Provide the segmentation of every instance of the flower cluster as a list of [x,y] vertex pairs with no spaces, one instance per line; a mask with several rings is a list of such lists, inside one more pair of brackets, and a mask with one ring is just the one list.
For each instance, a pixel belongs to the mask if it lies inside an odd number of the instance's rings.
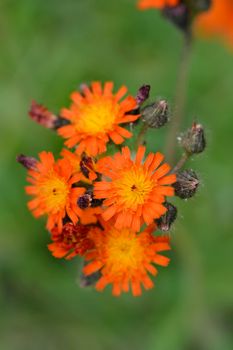
[[[71,259],[78,256],[85,260],[83,271],[84,286],[90,284],[88,278],[92,278],[97,290],[101,290],[111,283],[113,294],[117,296],[131,288],[133,295],[140,295],[142,286],[146,289],[152,288],[153,282],[149,276],[158,274],[155,265],[167,266],[170,259],[160,253],[170,249],[170,240],[168,236],[159,234],[158,231],[167,232],[176,217],[176,208],[166,200],[175,194],[183,198],[191,197],[192,176],[181,174],[176,175],[164,160],[164,156],[159,152],[152,152],[145,155],[147,151],[141,141],[142,133],[139,131],[136,148],[132,149],[125,145],[120,146],[125,140],[134,136],[132,130],[136,130],[135,124],[142,124],[142,131],[147,127],[158,129],[168,121],[168,103],[164,100],[142,106],[149,96],[150,86],[144,85],[138,91],[136,97],[130,96],[124,97],[128,90],[123,86],[114,94],[112,82],[107,82],[102,86],[98,81],[89,86],[83,85],[80,92],[73,92],[71,96],[72,102],[70,108],[62,108],[60,115],[55,115],[42,105],[33,102],[29,112],[30,117],[43,126],[54,130],[65,139],[65,144],[69,149],[63,148],[57,161],[51,152],[42,151],[37,158],[19,155],[17,159],[28,171],[27,181],[31,184],[26,187],[26,193],[33,198],[27,204],[35,218],[45,216],[47,220],[46,227],[50,234],[51,242],[47,247],[54,257],[59,258]],[[189,148],[187,152],[199,153],[201,140],[205,136],[200,132],[201,126],[196,124],[183,136],[183,147]],[[110,144],[118,146],[110,156],[108,152]],[[198,142],[198,148],[194,145]]]

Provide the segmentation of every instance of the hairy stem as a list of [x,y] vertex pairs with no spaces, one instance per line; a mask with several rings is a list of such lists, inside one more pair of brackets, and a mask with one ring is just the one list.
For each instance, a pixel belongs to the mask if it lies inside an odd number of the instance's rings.
[[139,133],[137,137],[135,145],[136,146],[136,150],[141,144],[143,144],[146,132],[147,132],[148,127],[149,126],[145,123],[144,122]]
[[181,157],[177,164],[175,166],[172,171],[173,173],[177,173],[184,165],[189,158],[190,158],[190,154],[186,152],[184,152]]
[[184,42],[180,61],[180,65],[177,80],[175,97],[174,99],[175,111],[173,117],[171,121],[170,128],[168,133],[165,152],[168,160],[171,164],[174,163],[175,157],[175,152],[177,136],[180,130],[180,126],[181,126],[184,114],[187,86],[189,67],[191,50],[192,42],[192,37],[190,33],[184,36]]

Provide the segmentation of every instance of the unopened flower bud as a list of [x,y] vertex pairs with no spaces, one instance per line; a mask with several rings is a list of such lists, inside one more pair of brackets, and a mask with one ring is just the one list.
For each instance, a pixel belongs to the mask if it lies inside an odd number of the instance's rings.
[[144,85],[140,87],[137,93],[136,98],[137,104],[140,105],[144,103],[149,97],[150,89],[150,85]]
[[80,162],[80,169],[84,176],[89,179],[93,180],[96,179],[97,176],[95,170],[95,160],[91,157],[84,155],[83,155]]
[[203,152],[206,146],[206,142],[204,132],[204,130],[201,124],[193,123],[192,127],[189,129],[187,131],[181,139],[181,143],[186,152],[190,154],[197,154]]
[[167,212],[158,219],[155,220],[156,224],[157,224],[159,229],[165,232],[169,231],[171,226],[176,219],[177,215],[177,208],[172,204],[168,202],[166,202],[162,205],[165,206],[167,208]]
[[85,209],[91,206],[92,198],[92,196],[90,194],[86,193],[85,194],[79,197],[77,203],[80,209]]
[[190,27],[191,21],[191,15],[190,10],[187,4],[183,3],[181,3],[175,6],[166,6],[163,11],[164,16],[168,19],[176,26],[180,29],[184,31],[188,31],[186,30]]
[[29,157],[22,154],[18,155],[16,159],[17,161],[18,162],[23,165],[26,169],[33,170],[37,170],[37,166],[38,160],[33,157]]
[[[87,276],[82,272],[80,276],[80,287],[86,288],[84,287],[90,287],[92,286],[100,279],[101,275],[100,271],[98,271],[94,273]],[[88,262],[84,262],[84,267],[87,263]]]
[[142,119],[149,127],[154,128],[159,128],[163,126],[167,123],[168,119],[168,104],[166,100],[161,100],[157,102],[147,106],[141,111]]
[[29,114],[32,119],[33,120],[39,124],[47,128],[51,129],[55,129],[57,121],[59,118],[48,110],[46,107],[41,104],[36,103],[38,102],[32,101],[31,108],[30,106]]
[[189,170],[185,170],[177,174],[177,180],[173,185],[173,186],[175,190],[175,195],[181,198],[182,199],[187,199],[193,197],[197,190],[199,185],[199,180],[196,173],[192,170],[191,169]]

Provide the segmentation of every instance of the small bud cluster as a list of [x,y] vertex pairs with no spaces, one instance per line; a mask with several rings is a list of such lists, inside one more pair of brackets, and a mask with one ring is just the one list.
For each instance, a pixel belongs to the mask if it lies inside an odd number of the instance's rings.
[[149,98],[150,86],[148,85],[143,85],[138,91],[136,97],[137,102],[138,100],[139,109],[141,116],[142,121],[147,127],[152,128],[158,129],[165,125],[168,121],[169,117],[169,108],[168,103],[165,99],[158,100],[143,107],[141,107],[144,102]]
[[[180,143],[184,151],[184,159],[187,159],[192,156],[201,153],[205,150],[206,145],[206,141],[204,129],[202,125],[195,122],[180,138]],[[180,171],[180,169],[177,169],[177,180],[175,184],[173,184],[175,191],[176,196],[182,199],[187,199],[193,197],[197,191],[198,187],[199,187],[200,181],[195,171],[191,169],[187,169]]]

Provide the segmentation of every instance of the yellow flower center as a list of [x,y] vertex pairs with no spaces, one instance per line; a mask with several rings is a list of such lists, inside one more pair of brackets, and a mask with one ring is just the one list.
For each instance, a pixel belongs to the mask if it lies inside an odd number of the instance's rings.
[[143,258],[144,250],[140,242],[137,238],[136,234],[128,229],[124,229],[120,231],[113,229],[109,232],[107,239],[106,252],[107,250],[107,264],[111,266],[111,273],[118,274],[122,272],[128,272],[133,270],[137,268],[141,265]]
[[142,168],[132,168],[132,169],[123,173],[122,176],[113,183],[113,187],[117,196],[120,196],[120,200],[125,206],[127,208],[135,209],[139,205],[144,204],[154,186],[153,182],[143,170]]
[[77,131],[80,132],[86,133],[91,135],[95,135],[99,133],[105,133],[111,131],[116,119],[119,112],[119,105],[111,99],[101,96],[94,98],[94,100],[86,104],[84,104],[79,108],[77,121],[75,121],[75,126]]
[[68,185],[64,179],[60,177],[53,173],[50,173],[47,178],[42,181],[39,186],[39,194],[45,206],[45,210],[49,213],[55,213],[65,208],[67,202],[67,198],[69,194],[69,189]]

